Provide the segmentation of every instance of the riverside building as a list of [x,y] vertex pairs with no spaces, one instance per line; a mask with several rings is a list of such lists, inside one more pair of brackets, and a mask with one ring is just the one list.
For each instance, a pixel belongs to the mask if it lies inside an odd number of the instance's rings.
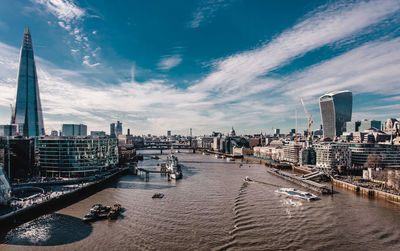
[[316,166],[320,168],[327,169],[335,168],[339,166],[346,167],[346,168],[351,166],[351,159],[352,153],[347,144],[325,143],[321,143],[313,146],[316,154]]
[[382,163],[383,167],[400,168],[400,145],[378,144],[349,144],[349,148],[352,154],[351,158],[352,160],[352,164],[357,167],[363,167],[368,158],[369,154],[375,154],[379,155],[382,159]]
[[78,177],[92,175],[96,172],[104,170],[114,166],[118,164],[118,140],[114,138],[98,137],[58,137],[56,138],[43,138],[38,140],[39,158],[39,165],[42,177],[44,176]]

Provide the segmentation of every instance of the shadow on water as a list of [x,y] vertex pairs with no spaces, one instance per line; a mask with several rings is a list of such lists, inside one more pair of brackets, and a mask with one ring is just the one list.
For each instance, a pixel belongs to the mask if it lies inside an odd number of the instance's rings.
[[6,233],[2,233],[0,236],[0,243],[11,245],[36,246],[52,246],[63,245],[79,241],[87,237],[91,234],[93,229],[91,224],[87,224],[82,219],[67,215],[55,213],[44,215],[21,225],[13,229]]

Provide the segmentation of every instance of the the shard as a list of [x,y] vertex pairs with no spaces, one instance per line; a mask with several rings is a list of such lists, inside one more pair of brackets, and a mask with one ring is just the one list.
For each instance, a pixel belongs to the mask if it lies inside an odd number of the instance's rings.
[[45,135],[43,120],[43,116],[39,92],[38,81],[34,57],[31,34],[29,28],[26,28],[24,32],[23,43],[20,52],[20,59],[17,80],[17,89],[16,102],[13,110],[12,123],[18,126],[19,135],[30,137],[41,136]]

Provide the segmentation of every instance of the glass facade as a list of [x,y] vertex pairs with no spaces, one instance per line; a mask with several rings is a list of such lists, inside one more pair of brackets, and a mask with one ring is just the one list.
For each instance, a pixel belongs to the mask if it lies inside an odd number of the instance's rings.
[[324,137],[333,139],[340,136],[344,132],[346,128],[346,122],[351,121],[352,109],[352,93],[349,91],[342,91],[326,94],[320,97],[320,107]]
[[7,205],[11,199],[11,187],[5,172],[2,165],[1,167],[0,165],[0,205]]
[[63,124],[62,127],[62,136],[87,136],[87,126],[83,124]]
[[44,138],[38,140],[39,158],[39,164],[42,175],[50,176],[54,175],[67,177],[72,176],[83,176],[92,174],[95,172],[100,171],[110,166],[118,164],[118,141],[114,138],[93,138],[89,137],[85,138],[80,138],[74,137],[68,138],[61,137],[59,138]]
[[41,136],[45,135],[42,110],[39,93],[38,82],[31,37],[30,29],[26,28],[24,33],[23,44],[20,51],[20,57],[18,74],[17,79],[17,92],[15,108],[13,112],[12,120],[12,124],[17,124],[19,129],[19,133],[24,136]]

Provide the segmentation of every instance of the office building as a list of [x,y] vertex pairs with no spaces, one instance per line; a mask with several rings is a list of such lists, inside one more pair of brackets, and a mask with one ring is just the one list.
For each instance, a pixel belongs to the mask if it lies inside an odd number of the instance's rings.
[[0,164],[0,205],[2,205],[4,206],[9,204],[11,200],[12,196],[12,189],[10,184],[6,173],[4,169],[3,165]]
[[170,137],[171,135],[171,131],[169,129],[167,132],[167,136]]
[[16,130],[16,126],[14,125],[0,125],[0,137],[12,136],[16,136],[17,132]]
[[101,171],[118,164],[118,144],[117,139],[113,138],[85,137],[87,138],[75,137],[61,137],[57,138],[43,138],[38,140],[39,158],[39,165],[42,176],[80,177],[83,176],[92,175],[96,172]]
[[90,136],[97,136],[102,137],[106,136],[106,133],[103,131],[91,131],[90,134]]
[[370,128],[375,128],[379,130],[381,129],[381,121],[371,120],[364,120],[359,123],[361,123],[359,128],[359,132],[360,130],[361,132],[367,130],[372,129]]
[[58,131],[56,130],[52,130],[50,136],[57,137],[58,135]]
[[351,158],[352,160],[352,164],[357,167],[363,167],[368,158],[369,154],[375,154],[379,155],[382,159],[382,165],[385,167],[400,168],[400,145],[378,144],[372,144],[365,143],[363,144],[349,144],[349,148],[352,154]]
[[83,124],[63,124],[62,127],[62,132],[63,136],[87,136],[87,126]]
[[123,122],[117,121],[117,123],[115,129],[115,134],[117,138],[118,136],[123,134],[122,123]]
[[34,138],[27,138],[17,137],[8,140],[8,143],[6,138],[0,138],[0,164],[2,164],[8,176],[10,181],[25,180],[32,177],[35,173],[34,167],[35,165],[35,142]]
[[361,126],[361,121],[348,121],[350,122],[346,122],[346,132],[358,132],[359,130],[360,124]]
[[322,121],[323,131],[324,138],[328,138],[333,139],[340,136],[345,130],[346,122],[351,121],[352,111],[352,92],[348,91],[340,91],[326,94],[320,97],[320,108]]
[[280,129],[276,128],[274,131],[274,136],[279,136],[280,134]]
[[110,137],[112,138],[116,138],[115,127],[115,123],[111,123],[110,126]]
[[16,100],[11,120],[12,124],[16,124],[18,127],[18,131],[20,135],[29,137],[32,136],[44,136],[45,132],[43,120],[43,116],[39,92],[38,80],[35,63],[31,36],[29,28],[26,28],[24,32],[23,44],[20,51],[19,68],[17,78],[17,91]]

